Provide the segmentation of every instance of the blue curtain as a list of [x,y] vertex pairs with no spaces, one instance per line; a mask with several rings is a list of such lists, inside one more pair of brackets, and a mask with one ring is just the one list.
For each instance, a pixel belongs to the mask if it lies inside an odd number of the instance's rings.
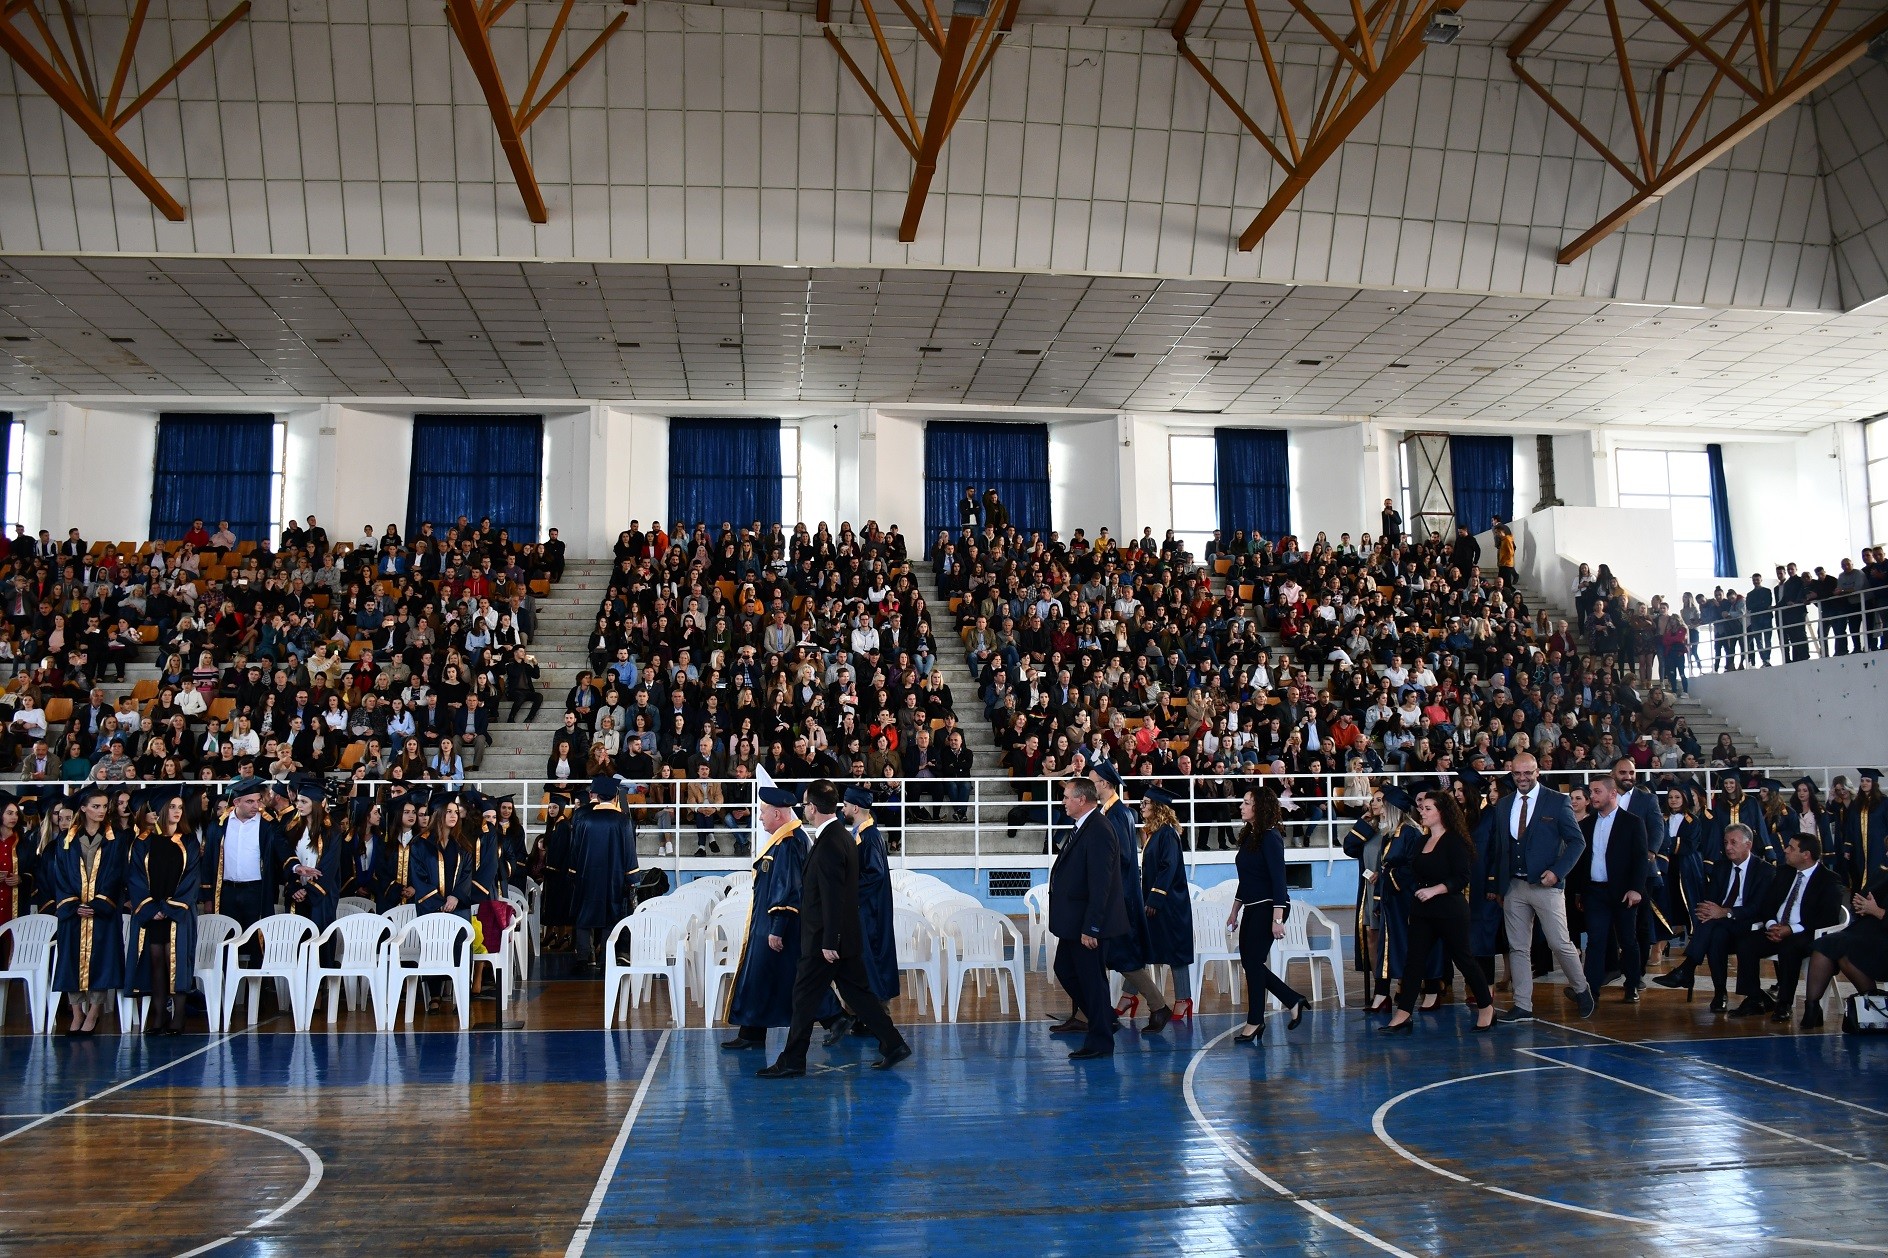
[[422,523],[430,522],[441,537],[464,514],[473,525],[486,515],[515,542],[538,541],[542,489],[543,417],[538,414],[419,414],[414,419],[407,513],[407,538],[417,537]]
[[994,487],[1012,525],[1026,535],[1033,530],[1046,534],[1051,528],[1048,439],[1048,424],[957,421],[928,421],[925,428],[925,550],[929,554],[938,531],[945,528],[955,537],[961,528],[958,504],[967,486],[974,486],[980,496]]
[[238,540],[269,543],[273,512],[271,486],[274,461],[275,416],[268,414],[162,413],[159,418],[151,503],[149,538],[157,541],[182,539],[194,520],[201,518],[212,533],[220,520],[227,520]]
[[1215,428],[1218,527],[1228,539],[1235,530],[1245,530],[1249,536],[1255,530],[1269,541],[1291,533],[1290,500],[1290,467],[1288,433],[1279,429]]
[[782,521],[782,469],[780,455],[781,421],[777,418],[702,419],[672,418],[669,426],[668,497],[670,520],[679,519],[690,525],[705,524],[711,537],[718,536],[723,522],[741,529],[758,520],[764,526],[779,522],[792,526],[795,521]]
[[[10,488],[10,479],[12,468],[12,444],[14,416],[11,411],[0,411],[0,488]],[[10,539],[13,531],[12,526],[20,512],[20,504],[8,495],[0,504],[4,509],[5,536]]]
[[1734,578],[1741,575],[1734,549],[1729,503],[1721,444],[1708,444],[1706,448],[1709,472],[1712,519],[1715,575],[1721,578]]
[[1509,436],[1474,436],[1452,435],[1449,444],[1452,467],[1452,487],[1456,522],[1475,534],[1489,530],[1494,515],[1511,522],[1513,517],[1513,438]]

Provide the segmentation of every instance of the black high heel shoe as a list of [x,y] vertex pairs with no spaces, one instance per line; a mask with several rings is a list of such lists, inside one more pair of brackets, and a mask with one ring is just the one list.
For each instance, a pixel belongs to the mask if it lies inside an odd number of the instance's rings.
[[1250,1044],[1259,1042],[1262,1038],[1265,1024],[1261,1023],[1249,1026],[1245,1032],[1235,1032],[1233,1039],[1236,1044]]
[[1471,1033],[1476,1033],[1480,1034],[1493,1032],[1498,1024],[1498,1018],[1491,1017],[1488,1023],[1484,1024],[1477,1022],[1471,1024]]
[[1414,1018],[1413,1016],[1400,1023],[1388,1023],[1378,1029],[1378,1034],[1387,1036],[1396,1035],[1413,1035]]
[[1308,1002],[1301,1000],[1293,1007],[1292,1014],[1287,1024],[1288,1031],[1297,1029],[1301,1022],[1308,1007]]

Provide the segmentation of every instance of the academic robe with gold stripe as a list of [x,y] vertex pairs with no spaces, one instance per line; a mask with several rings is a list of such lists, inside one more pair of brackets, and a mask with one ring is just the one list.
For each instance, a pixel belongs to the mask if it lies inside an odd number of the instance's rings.
[[[57,841],[46,863],[55,896],[57,958],[54,989],[63,992],[115,991],[124,987],[125,947],[122,906],[126,893],[131,840],[106,824],[104,841],[90,860],[85,859],[76,828]],[[77,915],[80,907],[92,908],[94,915],[89,921]]]
[[[129,951],[129,990],[138,995],[192,991],[196,945],[196,905],[200,882],[200,846],[190,833],[166,836],[153,832],[140,837],[132,846],[128,867],[129,899],[132,909],[127,927]],[[168,896],[155,896],[150,874],[153,846],[172,843],[179,852],[182,870]],[[161,920],[170,923],[167,973],[153,976],[146,941],[153,925]]]
[[[726,1021],[736,1027],[784,1027],[792,1024],[792,991],[800,956],[800,907],[805,863],[811,846],[798,819],[769,837],[754,861],[753,901],[733,985]],[[767,944],[769,935],[781,937],[784,946],[777,953]]]

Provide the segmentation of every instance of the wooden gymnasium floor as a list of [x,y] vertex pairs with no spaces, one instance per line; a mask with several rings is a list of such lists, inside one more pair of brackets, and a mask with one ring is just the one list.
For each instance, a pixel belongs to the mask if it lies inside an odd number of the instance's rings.
[[1123,1032],[1113,1060],[1072,1064],[1045,1029],[1042,977],[1032,974],[1027,1023],[970,997],[959,1023],[939,1026],[898,1002],[916,1057],[888,1074],[862,1068],[873,1054],[863,1040],[814,1051],[808,1079],[761,1082],[762,1054],[718,1052],[724,1031],[667,1028],[645,1003],[628,1029],[601,1032],[597,983],[556,977],[566,963],[554,957],[512,1010],[524,1030],[497,1031],[489,1002],[463,1036],[449,1013],[385,1036],[357,1016],[298,1037],[279,1018],[229,1036],[34,1038],[16,1001],[0,1051],[0,1252],[40,1255],[413,1253],[872,1254],[1322,1253],[1469,1254],[1888,1251],[1888,1045],[1729,1021],[1656,987],[1634,1008],[1609,991],[1595,1020],[1576,1024],[1555,990],[1537,1000],[1549,1022],[1472,1037],[1460,1003],[1421,1017],[1415,1037],[1384,1041],[1359,1012],[1326,1002],[1292,1035],[1274,1015],[1261,1049],[1234,1046],[1229,1005],[1209,988],[1206,1013],[1157,1037]]

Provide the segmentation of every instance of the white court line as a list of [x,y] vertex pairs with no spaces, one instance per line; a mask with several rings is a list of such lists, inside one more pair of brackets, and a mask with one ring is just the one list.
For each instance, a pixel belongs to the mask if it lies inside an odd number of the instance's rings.
[[[1811,1240],[1755,1234],[1756,1224],[1745,1230],[1629,1215],[1583,1206],[1526,1193],[1474,1179],[1446,1169],[1415,1154],[1389,1135],[1386,1124],[1387,1114],[1401,1102],[1434,1089],[1495,1077],[1565,1069],[1581,1069],[1559,1061],[1547,1065],[1492,1071],[1446,1079],[1408,1090],[1384,1102],[1372,1116],[1372,1129],[1379,1141],[1400,1157],[1443,1178],[1510,1199],[1614,1222],[1737,1240],[1746,1243],[1756,1240],[1771,1244],[1798,1246],[1812,1249],[1888,1253],[1888,1247],[1831,1241],[1826,1239]],[[1611,1082],[1624,1083],[1609,1076],[1587,1071]]]
[[[310,1169],[302,1188],[282,1205],[235,1232],[185,1252],[178,1258],[193,1258],[272,1224],[302,1204],[318,1187],[324,1177],[324,1165],[318,1154],[306,1144],[282,1133],[268,1128],[212,1118],[156,1113],[93,1111],[84,1116],[90,1118],[117,1118],[151,1121],[183,1122],[243,1131],[265,1136],[289,1145],[301,1155]],[[48,1118],[53,1115],[3,1114],[0,1119],[37,1117]]]
[[1194,1053],[1183,1078],[1183,1093],[1194,1120],[1226,1157],[1267,1188],[1315,1217],[1384,1252],[1404,1258],[1415,1258],[1410,1253],[1340,1218],[1316,1203],[1298,1195],[1268,1175],[1242,1154],[1230,1140],[1221,1134],[1207,1118],[1196,1096],[1194,1080],[1199,1066],[1210,1049],[1240,1029],[1235,1025],[1207,1042]]
[[[1888,1119],[1888,1112],[1825,1093],[1777,1082],[1767,1077],[1681,1052],[1668,1052],[1656,1045],[1694,1045],[1718,1042],[1714,1039],[1641,1042],[1620,1040],[1580,1028],[1565,1027],[1621,1047],[1632,1048],[1690,1063],[1763,1084],[1767,1087],[1784,1090]],[[1525,1051],[1534,1056],[1553,1051],[1574,1050],[1589,1047],[1584,1045],[1552,1045]],[[1746,1040],[1772,1039],[1779,1038],[1774,1036],[1734,1037]]]
[[581,1220],[566,1250],[566,1258],[578,1258],[584,1253],[594,1228],[597,1217],[651,1084],[655,1072],[672,1033],[665,1029],[658,1040],[629,1108],[590,1197]]
[[[35,1121],[0,1134],[1,1143],[70,1113],[84,1106],[125,1089],[229,1042],[236,1035],[227,1034],[199,1048],[134,1077],[83,1098],[60,1110],[39,1116]],[[255,1028],[250,1027],[243,1034],[252,1033]]]

